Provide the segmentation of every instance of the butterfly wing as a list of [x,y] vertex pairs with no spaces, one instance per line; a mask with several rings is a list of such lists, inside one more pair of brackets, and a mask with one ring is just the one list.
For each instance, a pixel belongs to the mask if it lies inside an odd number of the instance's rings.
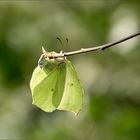
[[83,88],[82,88],[77,76],[76,72],[71,62],[66,60],[67,61],[58,64],[50,63],[44,66],[46,67],[40,68],[39,66],[34,70],[30,83],[30,87],[31,89],[33,102],[32,103],[43,110],[47,112],[51,112],[55,110],[55,109],[62,110],[71,111],[77,114],[81,109],[83,101]]
[[81,110],[83,102],[83,94],[84,92],[82,87],[79,81],[75,70],[71,62],[67,60],[66,61],[66,67],[65,84],[63,94],[61,101],[57,109],[61,110],[65,110],[74,112],[76,115]]
[[66,71],[66,63],[63,62],[59,64],[58,67],[58,72],[56,85],[55,90],[53,96],[53,103],[56,108],[58,107],[61,102],[64,92],[65,85]]
[[43,110],[47,112],[51,112],[57,108],[53,105],[52,99],[53,101],[53,94],[55,90],[57,80],[58,72],[57,66],[54,64],[48,63],[45,67],[41,69],[39,66],[34,70],[30,83],[30,86],[32,94],[32,103],[37,106]]

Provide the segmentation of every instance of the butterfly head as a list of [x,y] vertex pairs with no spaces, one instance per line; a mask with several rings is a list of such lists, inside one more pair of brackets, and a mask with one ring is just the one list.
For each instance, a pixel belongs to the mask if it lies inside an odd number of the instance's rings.
[[66,58],[63,53],[62,51],[59,53],[53,52],[55,51],[49,52],[47,52],[42,46],[42,54],[39,59],[38,61],[38,65],[40,68],[44,68],[43,67],[46,63],[47,62],[53,62],[51,63],[59,62],[57,63],[64,61]]

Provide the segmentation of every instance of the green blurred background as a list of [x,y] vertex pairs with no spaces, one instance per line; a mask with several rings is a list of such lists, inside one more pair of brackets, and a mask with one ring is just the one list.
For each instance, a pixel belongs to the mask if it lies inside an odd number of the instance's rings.
[[62,49],[60,43],[55,39],[58,37],[62,38],[64,45],[65,43],[65,38],[69,37],[69,51],[76,50],[86,47],[93,47],[117,40],[132,33],[137,32],[140,28],[140,2],[137,0],[129,0],[125,1],[113,0],[106,1],[100,0],[93,0],[59,1],[23,1],[1,0],[0,3],[0,139],[39,139],[64,140],[68,139],[79,140],[85,139],[90,140],[140,140],[140,62],[140,41],[139,37],[123,43],[117,47],[111,48],[102,52],[93,52],[69,57],[76,69],[80,80],[85,90],[84,101],[84,105],[79,115],[75,117],[72,113],[61,111],[56,111],[52,113],[46,113],[31,104],[32,100],[29,85],[30,79],[33,71],[41,54],[41,47],[43,46],[49,51],[55,51],[59,52]]

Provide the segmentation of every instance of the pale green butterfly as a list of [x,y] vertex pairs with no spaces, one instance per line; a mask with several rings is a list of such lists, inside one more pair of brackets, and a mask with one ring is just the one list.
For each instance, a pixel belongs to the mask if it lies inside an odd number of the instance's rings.
[[58,53],[54,52],[46,52],[43,47],[43,53],[40,58],[38,62],[38,66],[35,69],[32,75],[31,81],[30,82],[30,86],[32,94],[32,103],[43,110],[47,112],[51,112],[57,109],[60,110],[72,111],[76,114],[78,114],[82,107],[83,101],[83,94],[84,92],[82,87],[79,81],[75,70],[71,62],[64,57],[58,58],[54,58],[53,56]]

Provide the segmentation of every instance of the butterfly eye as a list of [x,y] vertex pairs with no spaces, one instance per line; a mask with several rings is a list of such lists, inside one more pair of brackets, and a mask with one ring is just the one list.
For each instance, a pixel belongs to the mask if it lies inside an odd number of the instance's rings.
[[39,59],[38,62],[38,66],[41,68],[44,66],[45,60],[44,54],[42,54]]

